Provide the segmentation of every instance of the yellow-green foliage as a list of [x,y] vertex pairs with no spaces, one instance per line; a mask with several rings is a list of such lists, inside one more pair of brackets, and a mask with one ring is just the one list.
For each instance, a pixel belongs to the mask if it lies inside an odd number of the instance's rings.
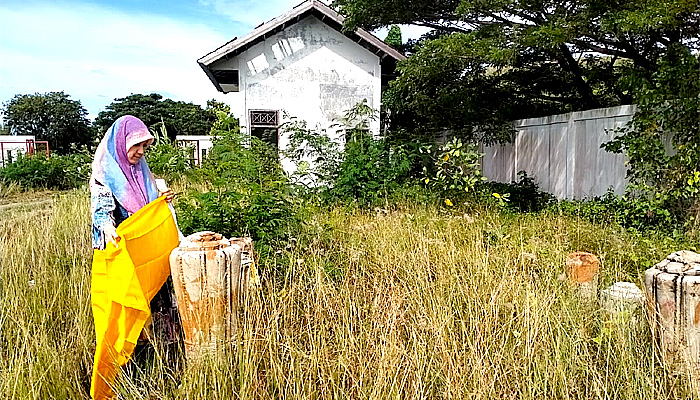
[[[375,214],[336,210],[317,214],[309,220],[297,246],[283,249],[276,265],[272,260],[261,266],[263,286],[252,298],[230,351],[185,367],[182,355],[160,348],[140,362],[131,364],[118,385],[123,399],[162,398],[205,399],[326,398],[377,399],[391,398],[520,399],[665,399],[688,398],[686,377],[675,378],[662,367],[646,326],[631,330],[626,322],[606,316],[597,305],[581,301],[562,277],[567,252],[581,250],[595,252],[602,261],[601,287],[622,279],[641,284],[643,268],[629,261],[635,259],[660,259],[675,249],[672,244],[631,236],[613,226],[600,226],[559,216],[531,215],[505,218],[490,210],[472,210],[467,214],[447,214],[432,208],[409,206],[397,211]],[[94,340],[89,302],[90,243],[87,192],[56,195],[49,205],[3,209],[0,234],[2,238],[2,272],[0,385],[2,398],[87,398]]]

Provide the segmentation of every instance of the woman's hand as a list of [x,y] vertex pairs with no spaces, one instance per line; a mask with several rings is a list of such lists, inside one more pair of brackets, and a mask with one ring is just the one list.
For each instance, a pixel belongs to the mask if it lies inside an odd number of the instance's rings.
[[160,197],[164,195],[166,196],[166,201],[171,204],[174,197],[174,192],[169,188],[168,188],[166,183],[164,179],[155,179],[156,186],[158,190],[158,196]]
[[166,197],[166,201],[171,204],[174,198],[174,192],[169,188],[164,189],[166,190],[160,191],[159,192],[159,197],[165,195]]
[[117,247],[118,249],[117,240],[119,236],[116,231],[116,228],[112,225],[107,225],[103,228],[103,232],[105,236],[105,242],[112,242],[116,249]]

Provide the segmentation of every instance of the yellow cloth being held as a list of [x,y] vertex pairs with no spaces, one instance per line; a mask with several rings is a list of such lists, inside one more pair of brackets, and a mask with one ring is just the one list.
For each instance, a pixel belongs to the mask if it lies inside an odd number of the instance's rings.
[[96,347],[92,377],[91,394],[94,399],[106,399],[115,396],[112,388],[117,371],[130,359],[141,331],[150,315],[150,302],[166,280],[170,273],[169,256],[171,252],[179,243],[178,232],[173,216],[164,197],[160,197],[139,210],[127,219],[116,230],[121,238],[116,247],[111,243],[107,243],[105,250],[95,250],[93,258],[91,296],[96,335]]

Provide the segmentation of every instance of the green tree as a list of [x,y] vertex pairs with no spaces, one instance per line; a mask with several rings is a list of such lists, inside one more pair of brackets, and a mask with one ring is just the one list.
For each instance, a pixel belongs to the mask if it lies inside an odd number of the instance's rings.
[[384,41],[386,43],[398,49],[402,47],[403,43],[402,39],[402,35],[400,27],[396,25],[392,25]]
[[18,94],[8,101],[3,103],[2,110],[7,127],[12,135],[34,135],[37,140],[44,140],[48,141],[50,149],[60,154],[68,154],[73,146],[84,147],[93,143],[95,137],[91,128],[90,122],[87,118],[87,111],[78,100],[71,100],[70,96],[61,91],[42,94]]
[[207,101],[206,111],[213,112],[216,117],[216,120],[211,129],[211,135],[219,135],[223,132],[234,131],[240,131],[239,119],[231,114],[230,106],[222,102],[216,101],[215,98]]
[[697,51],[700,14],[699,0],[645,0],[637,2],[614,2],[595,0],[558,1],[492,0],[401,1],[397,0],[335,0],[333,4],[346,18],[345,29],[353,29],[358,26],[370,29],[397,24],[414,24],[434,28],[433,32],[418,43],[415,54],[399,65],[400,78],[391,86],[385,105],[392,110],[392,123],[399,122],[412,129],[420,128],[425,131],[449,129],[470,137],[475,132],[484,133],[483,140],[506,139],[510,130],[505,121],[522,117],[632,103],[634,94],[624,79],[631,75],[651,77],[659,67],[659,61],[675,43]]
[[627,77],[635,87],[634,94],[638,109],[632,121],[626,126],[618,130],[618,136],[604,146],[607,150],[626,154],[628,159],[628,178],[631,184],[626,195],[630,223],[638,226],[657,227],[661,225],[677,227],[689,222],[697,229],[700,225],[700,59],[686,47],[676,44],[659,60],[658,67],[651,76],[634,76]]
[[95,126],[100,132],[104,132],[120,117],[124,115],[132,115],[140,119],[151,129],[156,129],[163,123],[172,140],[178,135],[208,135],[216,119],[215,111],[204,109],[198,105],[170,99],[163,99],[162,95],[155,93],[147,95],[141,94],[132,94],[123,98],[118,98],[106,107],[105,111],[100,112],[95,121]]

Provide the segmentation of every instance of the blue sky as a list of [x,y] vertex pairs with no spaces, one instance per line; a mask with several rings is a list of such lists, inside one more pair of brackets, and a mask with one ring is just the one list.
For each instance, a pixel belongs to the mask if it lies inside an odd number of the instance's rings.
[[[119,1],[97,0],[92,1],[0,0],[0,102],[5,102],[17,94],[63,91],[83,104],[92,119],[116,98],[135,93],[160,93],[165,97],[204,105],[211,97],[226,102],[225,95],[218,93],[195,61],[236,36],[242,36],[261,23],[282,14],[301,2],[301,0],[189,0],[165,1],[135,0]],[[405,31],[404,38],[418,36]],[[376,34],[382,39],[387,32],[381,31]]]

